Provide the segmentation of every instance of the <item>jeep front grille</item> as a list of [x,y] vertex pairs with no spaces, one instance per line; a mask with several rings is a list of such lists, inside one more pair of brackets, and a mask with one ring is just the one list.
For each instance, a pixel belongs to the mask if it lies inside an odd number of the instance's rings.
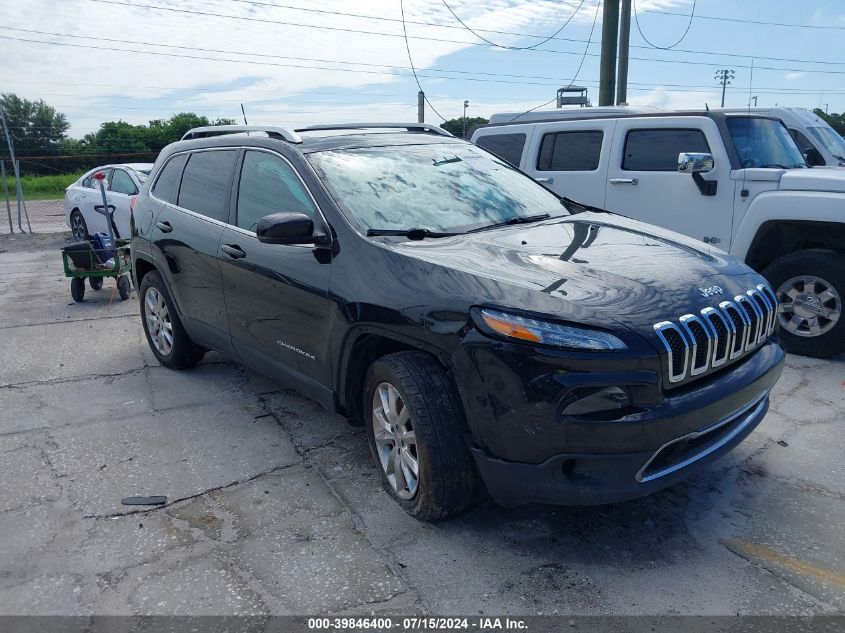
[[777,320],[777,300],[771,289],[766,284],[759,284],[754,288],[714,307],[706,307],[697,314],[684,314],[676,321],[663,321],[654,325],[655,333],[665,349],[665,363],[668,382],[674,384],[699,375],[737,359],[761,345],[773,333]]

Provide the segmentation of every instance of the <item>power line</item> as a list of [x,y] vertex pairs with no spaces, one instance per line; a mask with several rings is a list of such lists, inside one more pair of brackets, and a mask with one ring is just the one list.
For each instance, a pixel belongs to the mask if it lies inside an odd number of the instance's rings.
[[[571,87],[577,78],[581,70],[587,55],[587,51],[589,47],[595,27],[598,15],[602,2],[599,0],[596,5],[596,9],[593,22],[583,56],[575,73],[567,88]],[[553,101],[557,100],[557,96],[553,99],[534,107],[516,116],[512,121],[514,121],[526,114],[550,104]]]
[[435,114],[445,122],[446,118],[441,115],[434,107],[429,100],[424,91],[418,78],[416,70],[414,66],[408,38],[405,21],[404,6],[404,0],[400,0],[400,8],[402,19],[402,25],[405,44],[410,65],[414,79],[423,98]]
[[[726,17],[722,16],[709,16],[700,14],[695,16],[696,19],[732,22],[740,23],[791,28],[824,29],[845,30],[845,27],[828,25],[809,25],[790,23],[784,23]],[[665,11],[654,9],[643,10],[644,12],[687,17],[686,14],[675,12]]]
[[578,6],[560,28],[555,31],[552,35],[547,37],[541,41],[530,46],[522,47],[509,46],[505,45],[500,45],[484,37],[470,27],[462,20],[445,0],[441,0],[444,5],[456,20],[468,31],[480,39],[493,47],[511,50],[529,50],[534,49],[548,42],[556,37],[570,22],[575,16],[584,4],[585,0],[582,0]]
[[645,36],[643,31],[639,22],[637,8],[636,0],[633,0],[633,6],[635,22],[638,31],[643,40],[653,48],[661,50],[670,50],[672,49],[683,41],[689,32],[695,15],[696,0],[693,0],[692,8],[689,16],[689,20],[685,30],[679,39],[671,45],[665,46],[661,46],[654,44]]

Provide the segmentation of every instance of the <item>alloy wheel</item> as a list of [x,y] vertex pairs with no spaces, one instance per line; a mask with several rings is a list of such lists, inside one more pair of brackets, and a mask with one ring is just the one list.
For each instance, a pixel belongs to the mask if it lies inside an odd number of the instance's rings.
[[779,303],[779,320],[782,327],[788,332],[797,336],[808,337],[821,336],[835,327],[841,316],[842,306],[841,298],[835,288],[823,279],[813,276],[800,276],[789,279],[781,285],[777,292]]
[[148,287],[145,297],[145,320],[147,331],[156,350],[164,356],[170,355],[173,344],[173,326],[167,305],[161,293],[154,287]]
[[412,499],[417,492],[420,472],[420,467],[415,434],[410,413],[397,389],[389,382],[381,382],[376,389],[373,396],[372,424],[378,461],[394,491],[401,499]]
[[73,237],[78,241],[84,241],[87,233],[82,216],[78,212],[71,215],[71,228]]

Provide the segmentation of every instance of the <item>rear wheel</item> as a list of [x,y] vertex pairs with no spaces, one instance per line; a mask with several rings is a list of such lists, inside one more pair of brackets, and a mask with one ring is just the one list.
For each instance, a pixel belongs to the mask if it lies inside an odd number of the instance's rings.
[[73,299],[77,302],[82,302],[84,298],[85,290],[84,278],[80,277],[74,277],[71,281],[70,288]]
[[835,252],[819,249],[810,249],[789,254],[772,263],[763,273],[774,289],[780,305],[779,310],[780,335],[787,350],[793,353],[810,356],[829,358],[845,351],[845,317],[842,312],[845,295],[845,256]]
[[464,419],[463,411],[455,386],[441,365],[430,355],[419,352],[402,352],[381,357],[372,364],[366,377],[363,397],[367,436],[385,491],[411,515],[423,521],[437,521],[463,512],[472,502],[476,480],[473,462],[463,439]]
[[121,300],[125,300],[129,299],[131,287],[129,277],[128,275],[123,275],[118,278],[117,285],[118,290]]
[[191,367],[199,362],[205,354],[205,350],[191,341],[180,320],[168,291],[159,273],[154,271],[146,274],[140,285],[140,307],[142,323],[145,335],[152,351],[162,365],[176,369]]
[[78,209],[74,209],[70,216],[70,224],[73,237],[78,241],[85,241],[89,240],[89,236],[85,220],[81,213]]

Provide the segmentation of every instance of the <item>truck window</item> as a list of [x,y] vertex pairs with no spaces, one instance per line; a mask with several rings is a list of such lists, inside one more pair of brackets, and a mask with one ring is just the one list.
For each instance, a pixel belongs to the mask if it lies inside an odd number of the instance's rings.
[[537,163],[537,171],[592,171],[598,169],[603,138],[603,133],[600,129],[593,131],[579,131],[547,133],[543,137]]
[[697,129],[641,129],[629,131],[626,137],[625,148],[622,164],[622,170],[643,171],[677,171],[678,155],[683,152],[701,152],[710,153],[710,149],[703,132]]
[[492,134],[479,137],[475,144],[488,151],[516,167],[519,166],[526,139],[525,133],[511,133],[509,134]]
[[798,130],[790,127],[789,131],[802,153],[807,151],[809,149],[816,149],[813,145],[805,135]]

